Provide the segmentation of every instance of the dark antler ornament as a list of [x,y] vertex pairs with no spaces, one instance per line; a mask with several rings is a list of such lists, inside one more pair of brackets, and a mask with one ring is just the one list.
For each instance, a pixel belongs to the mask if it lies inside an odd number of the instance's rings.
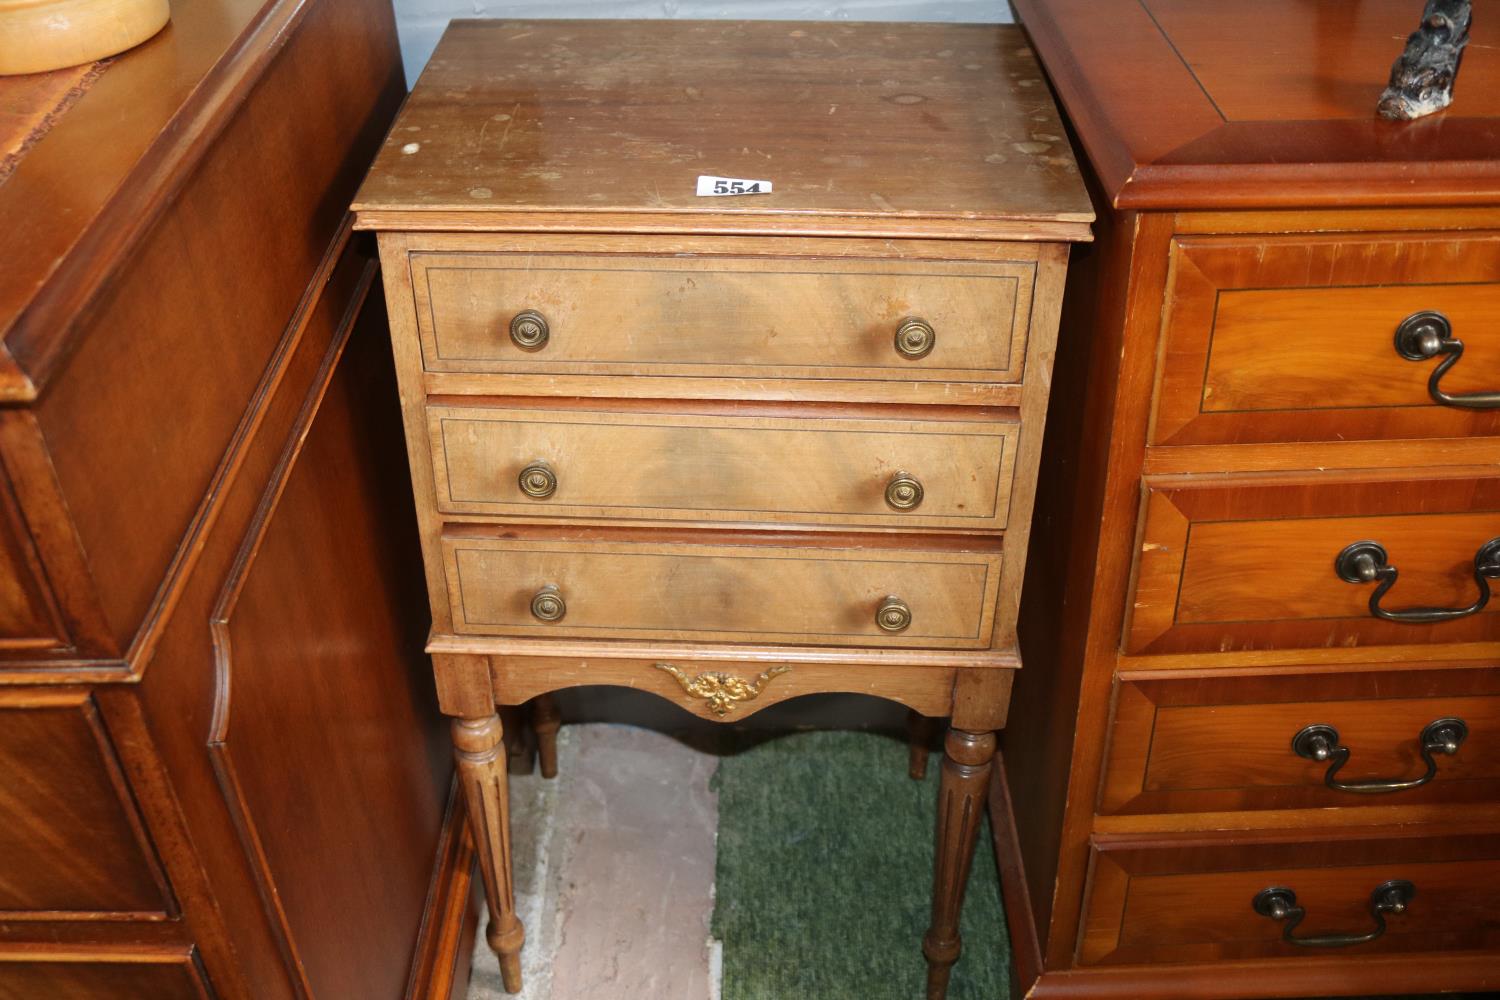
[[1388,86],[1381,96],[1377,109],[1382,117],[1395,120],[1411,120],[1440,111],[1451,103],[1455,81],[1464,48],[1468,44],[1473,0],[1427,0],[1421,25],[1408,39],[1405,49],[1393,66]]

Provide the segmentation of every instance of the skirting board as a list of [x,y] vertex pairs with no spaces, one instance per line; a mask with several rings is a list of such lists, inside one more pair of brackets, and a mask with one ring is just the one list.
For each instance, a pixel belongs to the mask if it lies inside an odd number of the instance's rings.
[[467,824],[466,808],[455,784],[451,789],[414,961],[405,1000],[464,1000],[469,982],[474,941],[483,901],[482,885],[475,877],[476,856]]

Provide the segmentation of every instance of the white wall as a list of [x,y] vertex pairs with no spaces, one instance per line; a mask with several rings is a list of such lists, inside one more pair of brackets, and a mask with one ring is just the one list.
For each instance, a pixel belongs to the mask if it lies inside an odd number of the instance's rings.
[[394,0],[408,81],[413,84],[451,18],[631,18],[839,20],[993,22],[1011,21],[1008,0],[845,0],[841,2],[808,2],[804,0],[590,0],[531,0],[525,3],[502,0]]

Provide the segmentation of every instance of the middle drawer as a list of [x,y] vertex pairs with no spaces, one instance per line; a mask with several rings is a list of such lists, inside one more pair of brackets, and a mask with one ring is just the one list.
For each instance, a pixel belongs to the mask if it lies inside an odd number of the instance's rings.
[[1147,480],[1124,650],[1136,654],[1485,642],[1500,640],[1500,603],[1490,598],[1500,584],[1500,481],[1493,467],[1481,469],[1365,471],[1324,475],[1162,478]]
[[1006,527],[1020,424],[977,413],[972,419],[855,419],[817,415],[796,417],[446,405],[431,405],[428,414],[438,508],[445,513],[604,519],[768,522],[996,531]]

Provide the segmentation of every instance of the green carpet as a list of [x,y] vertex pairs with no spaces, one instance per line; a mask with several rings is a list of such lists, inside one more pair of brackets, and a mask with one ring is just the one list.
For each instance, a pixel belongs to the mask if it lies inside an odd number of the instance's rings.
[[[771,738],[724,758],[714,780],[719,796],[716,903],[712,934],[723,943],[723,1000],[913,1000],[923,995],[926,969],[919,942],[928,925],[939,755],[934,753],[926,782],[914,782],[908,776],[905,742],[869,732],[799,732]],[[1002,915],[993,854],[987,825],[981,833],[962,922],[964,953],[954,971],[949,993],[950,1000],[1003,1000],[1008,997],[1009,947]]]

